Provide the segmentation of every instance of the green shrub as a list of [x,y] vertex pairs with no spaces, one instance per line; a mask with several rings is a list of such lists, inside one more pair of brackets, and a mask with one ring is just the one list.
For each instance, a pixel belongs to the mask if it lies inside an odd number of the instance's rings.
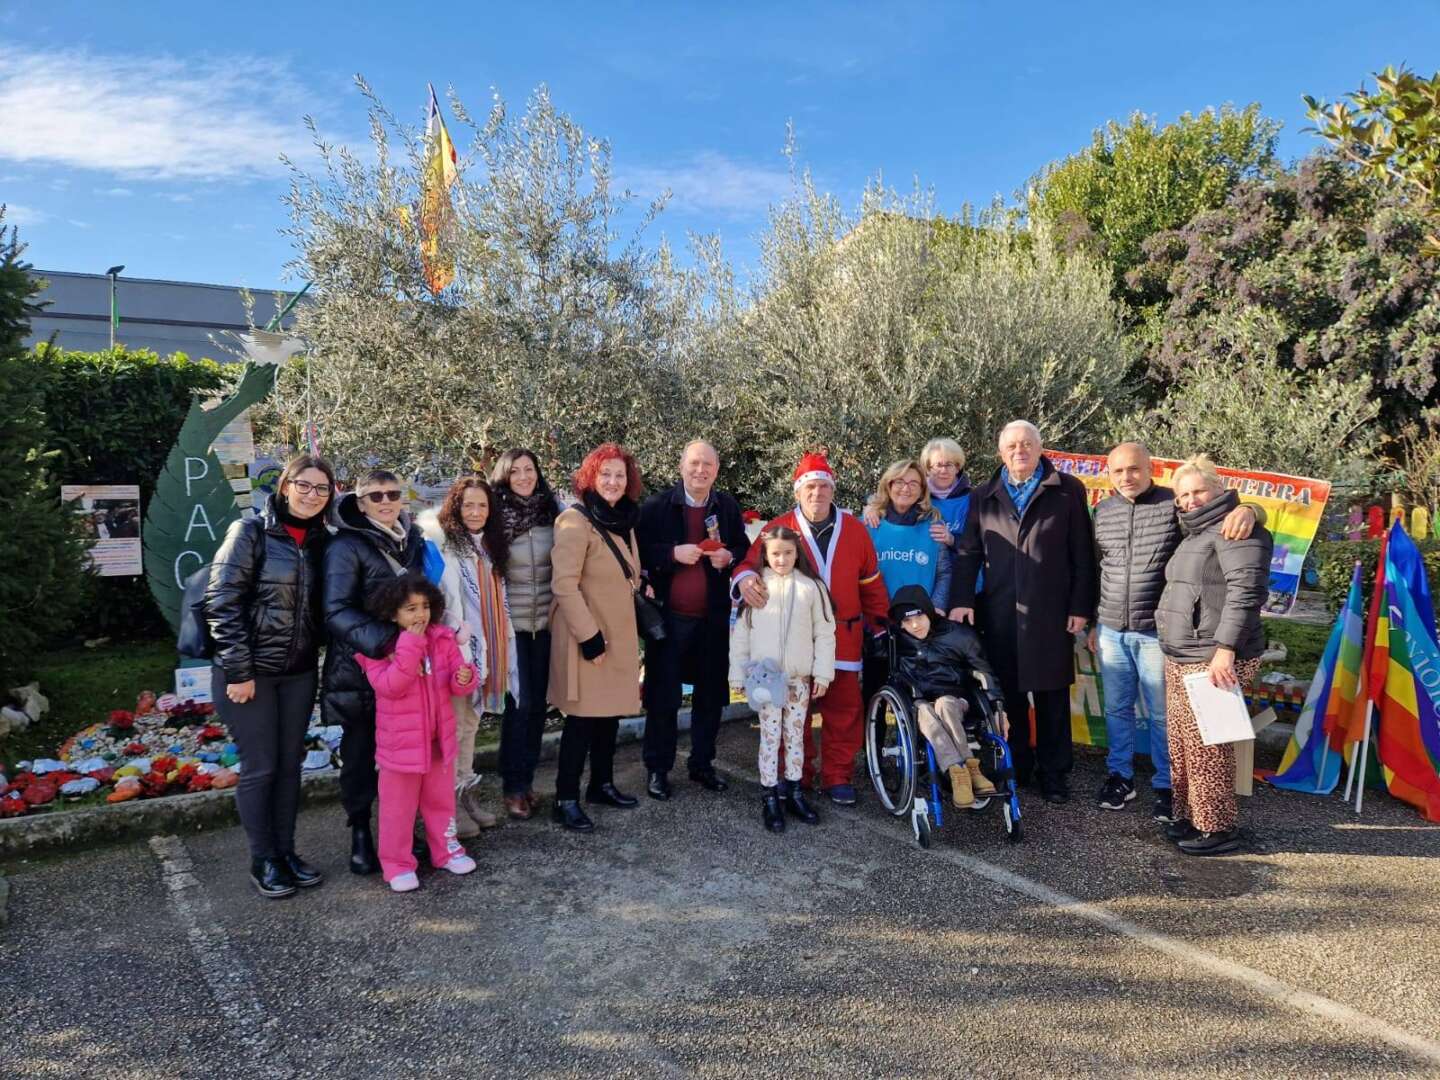
[[[1356,560],[1362,563],[1362,583],[1366,604],[1369,604],[1378,564],[1380,540],[1364,540],[1360,541],[1320,541],[1314,545],[1311,556],[1316,566],[1321,588],[1333,610],[1337,611],[1344,604]],[[1417,541],[1433,589],[1440,585],[1440,540],[1429,539]]]
[[[27,679],[42,648],[78,616],[88,576],[83,569],[83,546],[75,520],[62,508],[45,449],[47,433],[41,395],[28,374],[21,343],[29,327],[33,296],[39,291],[21,260],[22,248],[13,229],[7,235],[0,231],[0,418],[0,518],[4,523],[0,536],[0,690]],[[0,230],[3,226],[3,211],[0,207]]]
[[[40,345],[20,362],[27,370],[26,381],[37,390],[48,425],[52,473],[58,482],[72,484],[139,484],[143,513],[194,396],[223,392],[231,382],[225,368],[211,360],[192,361],[183,352],[162,358],[152,351],[118,348],[92,353],[72,351]],[[87,609],[82,624],[75,627],[72,637],[108,636],[129,639],[171,635],[142,577],[89,578]]]

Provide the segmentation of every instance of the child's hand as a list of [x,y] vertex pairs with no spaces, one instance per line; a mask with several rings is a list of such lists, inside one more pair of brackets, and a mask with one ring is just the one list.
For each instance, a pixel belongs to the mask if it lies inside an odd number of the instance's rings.
[[813,681],[812,698],[819,698],[824,696],[830,684],[826,680],[816,679]]
[[472,665],[466,664],[457,670],[456,681],[460,686],[467,686],[473,681],[474,675],[474,669]]
[[406,632],[422,637],[425,635],[428,623],[417,621],[404,628]]

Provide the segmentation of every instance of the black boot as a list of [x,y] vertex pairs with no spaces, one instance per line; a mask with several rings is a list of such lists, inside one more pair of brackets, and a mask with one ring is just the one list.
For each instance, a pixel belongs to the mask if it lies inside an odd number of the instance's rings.
[[653,799],[660,801],[666,801],[671,798],[672,792],[667,773],[663,771],[653,771],[649,771],[647,786],[647,794]]
[[282,861],[277,859],[254,859],[251,868],[251,880],[261,895],[270,898],[280,898],[292,895],[296,892],[297,885]]
[[787,780],[783,782],[785,792],[784,797],[788,812],[810,826],[817,824],[819,819],[817,813],[809,803],[800,781]]
[[570,830],[585,833],[593,832],[595,827],[593,821],[588,817],[580,806],[579,801],[574,799],[556,799],[553,804],[552,817],[555,822]]
[[353,874],[366,875],[379,871],[379,864],[371,829],[368,822],[351,825],[352,839],[350,861],[350,869]]
[[719,793],[728,789],[728,783],[716,773],[713,766],[701,769],[689,769],[689,776],[691,781],[712,792]]
[[779,833],[785,831],[785,819],[778,786],[762,787],[763,797],[762,803],[764,824],[768,831]]
[[297,887],[306,888],[320,885],[324,879],[321,873],[294,853],[290,852],[282,855],[281,860],[293,879]]
[[635,808],[638,804],[638,799],[619,791],[611,781],[592,788],[586,792],[586,801],[618,808]]

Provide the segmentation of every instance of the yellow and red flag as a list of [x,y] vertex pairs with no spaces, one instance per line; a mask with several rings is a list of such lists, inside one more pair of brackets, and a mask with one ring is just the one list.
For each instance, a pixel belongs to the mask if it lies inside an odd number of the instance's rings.
[[449,190],[457,180],[457,155],[442,118],[433,85],[429,85],[430,98],[426,132],[426,159],[422,183],[420,214],[422,264],[428,287],[437,295],[454,280],[455,264],[453,254],[448,256],[442,250],[446,238],[453,230],[454,212]]

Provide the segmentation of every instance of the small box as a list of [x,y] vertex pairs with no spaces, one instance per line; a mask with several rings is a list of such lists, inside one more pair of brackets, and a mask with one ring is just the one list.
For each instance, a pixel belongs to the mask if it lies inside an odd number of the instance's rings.
[[[1237,795],[1246,796],[1253,796],[1254,780],[1254,739],[1235,743],[1236,767],[1234,790]],[[1263,711],[1255,715],[1251,719],[1253,729],[1257,734],[1276,720],[1277,716],[1272,707],[1266,707]]]

